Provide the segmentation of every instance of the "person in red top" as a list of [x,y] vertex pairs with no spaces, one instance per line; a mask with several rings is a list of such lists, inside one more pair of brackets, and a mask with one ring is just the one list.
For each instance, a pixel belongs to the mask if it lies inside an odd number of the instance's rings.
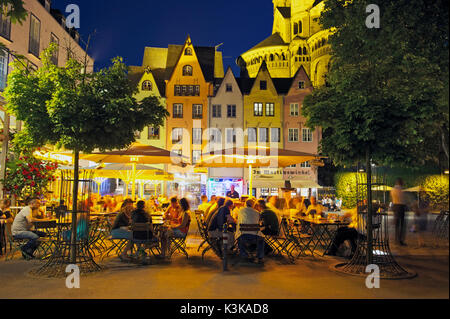
[[169,221],[170,222],[175,221],[178,219],[181,212],[181,209],[176,196],[175,196],[170,199],[170,203],[169,207],[166,210],[164,214],[164,219]]
[[170,225],[168,230],[163,233],[161,237],[161,257],[165,258],[168,248],[169,238],[185,238],[188,233],[191,220],[190,213],[191,215],[189,201],[185,198],[181,198],[179,205],[179,215],[175,218],[171,219]]

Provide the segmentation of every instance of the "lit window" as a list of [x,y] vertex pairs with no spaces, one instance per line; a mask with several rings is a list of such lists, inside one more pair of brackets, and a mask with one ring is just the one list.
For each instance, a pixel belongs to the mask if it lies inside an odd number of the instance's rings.
[[192,76],[193,74],[193,70],[192,66],[188,65],[187,65],[183,67],[183,76]]
[[254,103],[254,116],[263,116],[263,103]]
[[142,84],[142,91],[152,91],[152,85],[151,81],[144,81]]
[[273,117],[274,115],[274,103],[266,103],[266,116],[268,116]]
[[151,140],[156,140],[160,139],[160,130],[158,126],[158,128],[152,127],[148,127],[148,139]]
[[195,145],[201,145],[202,143],[202,129],[200,128],[193,128],[192,133],[192,143]]
[[257,142],[257,129],[255,128],[248,128],[248,142],[250,143],[254,142],[253,143]]
[[313,141],[312,130],[308,128],[303,128],[302,131],[302,142],[311,142]]
[[181,86],[177,85],[175,85],[174,90],[175,88],[174,93],[174,95],[177,96],[181,96]]
[[293,129],[289,129],[288,132],[288,141],[291,142],[298,142],[299,140],[299,129],[295,129],[297,128]]
[[290,105],[290,116],[294,117],[298,117],[299,115],[299,104],[295,103],[291,104]]
[[201,86],[197,85],[195,87],[195,96],[199,96],[200,94],[200,87]]
[[269,128],[259,128],[259,142],[265,142],[265,143],[269,142],[268,129]]
[[280,137],[280,128],[271,128],[271,142],[278,143],[280,143],[281,142]]
[[185,55],[191,56],[192,54],[192,49],[190,48],[186,48],[185,51]]
[[182,143],[183,135],[183,128],[173,128],[172,133],[172,144],[180,144]]
[[199,162],[200,162],[201,158],[201,153],[203,153],[199,150],[195,150],[193,151],[192,152],[192,160],[193,164],[195,164]]

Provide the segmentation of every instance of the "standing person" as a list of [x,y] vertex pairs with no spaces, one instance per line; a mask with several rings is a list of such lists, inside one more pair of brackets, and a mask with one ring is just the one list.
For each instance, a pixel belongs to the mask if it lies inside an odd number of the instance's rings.
[[394,188],[392,189],[390,193],[393,205],[392,209],[394,213],[395,233],[395,237],[396,243],[406,247],[405,239],[406,233],[405,215],[406,209],[406,198],[403,189],[404,184],[402,178],[397,178]]
[[240,198],[240,194],[236,191],[235,190],[235,185],[231,185],[231,189],[228,193],[227,191],[226,197],[229,198],[234,199],[238,199]]
[[264,264],[264,243],[265,245],[264,237],[260,230],[260,219],[261,217],[258,211],[252,208],[254,204],[254,199],[248,199],[245,204],[245,206],[239,210],[237,221],[237,226],[236,237],[238,240],[239,253],[241,258],[249,261],[249,255],[247,251],[247,245],[256,243],[257,248],[257,252],[258,264]]
[[33,213],[34,212],[39,212],[40,202],[38,199],[31,199],[28,204],[28,206],[24,207],[16,216],[12,225],[11,232],[14,239],[29,239],[29,241],[21,248],[23,257],[26,259],[30,259],[34,258],[34,253],[39,246],[38,238],[42,237],[46,237],[46,234],[43,232],[33,230],[33,222],[38,221],[48,221],[48,219],[37,219]]

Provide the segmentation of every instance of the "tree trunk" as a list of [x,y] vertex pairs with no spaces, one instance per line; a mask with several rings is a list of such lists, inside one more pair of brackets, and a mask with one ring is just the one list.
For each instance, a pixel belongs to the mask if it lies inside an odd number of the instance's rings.
[[79,151],[75,149],[74,154],[74,170],[73,187],[72,212],[71,243],[70,256],[70,260],[72,264],[76,264],[76,258],[77,254],[76,250],[77,232],[77,215],[78,193],[79,171]]
[[366,155],[366,163],[367,169],[366,173],[367,177],[367,221],[367,247],[368,251],[367,256],[367,264],[369,265],[373,264],[373,237],[372,228],[373,230],[372,219],[373,214],[372,207],[372,191],[371,189],[372,185],[371,180],[372,176],[372,172],[370,156],[370,148],[367,148]]

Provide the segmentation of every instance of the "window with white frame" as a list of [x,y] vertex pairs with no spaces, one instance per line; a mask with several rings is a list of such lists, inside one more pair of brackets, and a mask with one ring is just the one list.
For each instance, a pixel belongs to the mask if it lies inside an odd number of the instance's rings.
[[248,142],[251,143],[256,143],[257,141],[257,128],[249,128],[247,129],[248,131]]
[[183,104],[174,104],[173,107],[173,118],[183,118]]
[[148,81],[144,81],[142,84],[142,91],[152,91],[152,82],[147,80]]
[[274,117],[275,113],[274,108],[274,103],[266,103],[266,116]]
[[151,140],[156,140],[160,139],[160,128],[158,127],[148,127],[148,139]]
[[220,143],[222,143],[222,133],[220,129],[216,128],[211,128],[210,131],[210,142],[215,144]]
[[312,130],[309,128],[303,128],[302,131],[302,142],[312,142],[313,140]]
[[227,105],[227,117],[230,118],[236,118],[236,105]]
[[221,115],[222,106],[220,105],[212,105],[212,117],[215,118],[219,118],[223,117]]
[[203,117],[203,108],[202,104],[194,104],[193,107],[193,114],[192,118],[195,119],[202,119]]
[[172,131],[172,144],[181,144],[183,139],[183,128],[173,128]]
[[233,88],[232,84],[226,84],[226,92],[233,92]]
[[192,144],[195,145],[201,145],[202,143],[202,129],[200,128],[193,128],[192,133]]
[[11,4],[7,6],[3,8],[3,12],[1,9],[0,11],[0,36],[9,40],[10,39],[11,31],[11,18],[12,17],[8,16],[8,11],[10,11]]
[[278,143],[280,143],[281,139],[280,138],[280,133],[281,129],[279,128],[271,128],[271,142]]
[[254,116],[263,116],[263,103],[254,103]]
[[227,128],[226,131],[226,141],[228,144],[232,144],[236,143],[236,130],[232,128]]
[[259,128],[259,142],[269,142],[269,139],[268,128]]
[[6,87],[7,82],[8,70],[9,54],[4,50],[0,49],[0,91],[3,91]]
[[299,140],[299,129],[295,128],[290,128],[288,131],[288,141],[291,142],[298,142]]
[[294,103],[290,104],[290,116],[294,117],[298,117],[299,115],[299,104],[297,103]]
[[30,14],[30,23],[29,44],[29,52],[38,57],[40,52],[40,31],[41,23],[39,19],[35,16],[32,14]]
[[185,65],[182,72],[183,76],[192,76],[193,74],[193,70],[192,66],[188,65]]
[[59,46],[59,40],[57,36],[51,32],[50,43],[55,43],[56,47],[55,51],[53,51],[51,59],[52,63],[57,66],[58,64]]
[[193,164],[195,164],[199,162],[200,162],[201,158],[202,151],[200,150],[193,150],[192,153],[192,160]]
[[309,161],[305,162],[304,162],[300,164],[300,167],[303,168],[311,168],[311,165]]

